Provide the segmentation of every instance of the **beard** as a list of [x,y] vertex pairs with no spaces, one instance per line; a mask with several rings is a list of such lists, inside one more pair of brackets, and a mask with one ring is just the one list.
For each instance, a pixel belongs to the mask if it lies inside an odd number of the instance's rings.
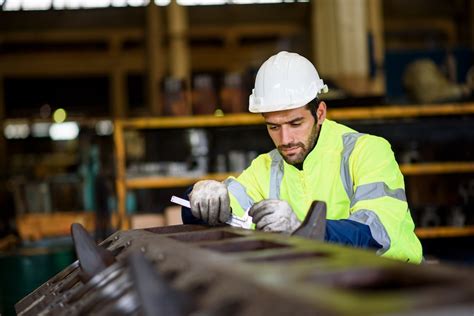
[[[305,143],[301,142],[285,144],[278,146],[277,148],[279,152],[283,158],[288,164],[293,165],[302,164],[307,156],[312,150],[316,144],[319,133],[320,128],[316,123],[310,133]],[[300,150],[293,154],[286,154],[284,150],[287,149],[295,149],[300,147]]]
[[[293,165],[302,163],[308,153],[307,147],[301,142],[297,142],[299,143],[291,143],[279,146],[278,145],[278,150],[285,161],[289,164]],[[291,149],[296,148],[300,148],[300,149],[297,153],[293,154],[286,154],[284,150],[287,149]]]

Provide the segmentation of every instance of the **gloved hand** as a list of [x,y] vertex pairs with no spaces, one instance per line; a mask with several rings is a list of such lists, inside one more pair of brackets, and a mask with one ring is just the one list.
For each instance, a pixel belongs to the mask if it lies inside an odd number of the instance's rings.
[[252,216],[252,220],[256,225],[257,230],[269,231],[274,232],[279,232],[289,234],[293,233],[301,224],[301,223],[296,216],[288,202],[282,200],[270,199],[263,200],[253,205],[249,211],[249,215]]
[[230,216],[230,201],[228,191],[226,185],[220,182],[212,180],[204,180],[198,182],[194,185],[193,189],[189,196],[190,197],[191,211],[194,217],[201,219],[211,225],[215,225],[226,222]]

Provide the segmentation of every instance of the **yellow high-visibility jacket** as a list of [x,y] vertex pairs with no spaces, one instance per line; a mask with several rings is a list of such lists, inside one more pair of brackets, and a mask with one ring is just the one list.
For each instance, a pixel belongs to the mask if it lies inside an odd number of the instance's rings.
[[285,162],[277,150],[258,156],[238,178],[231,177],[225,181],[229,191],[233,213],[238,216],[243,216],[245,210],[255,203],[265,199],[277,199],[286,200],[291,206],[299,220],[303,221],[313,200],[325,201],[327,205],[327,220],[349,219],[367,225],[370,229],[372,237],[383,247],[377,251],[380,255],[418,264],[422,259],[422,246],[414,231],[414,225],[406,199],[404,187],[404,180],[389,143],[383,138],[360,133],[326,118],[322,126],[316,146],[307,156],[301,170]]

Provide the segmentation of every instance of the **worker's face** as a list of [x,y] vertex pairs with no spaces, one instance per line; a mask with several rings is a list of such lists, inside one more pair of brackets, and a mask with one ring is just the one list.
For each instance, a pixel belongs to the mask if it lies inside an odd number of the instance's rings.
[[302,163],[315,144],[318,135],[322,124],[326,116],[326,106],[324,102],[320,102],[316,111],[317,121],[306,106],[294,109],[281,111],[265,113],[263,115],[266,122],[268,132],[278,150],[287,163],[292,165]]

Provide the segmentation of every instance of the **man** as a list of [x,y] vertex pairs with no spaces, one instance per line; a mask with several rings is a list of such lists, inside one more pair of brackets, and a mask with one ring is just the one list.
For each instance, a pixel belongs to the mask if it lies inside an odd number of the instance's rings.
[[358,247],[375,248],[380,255],[418,264],[422,257],[421,245],[414,232],[414,224],[406,201],[403,178],[388,142],[380,137],[359,133],[347,127],[326,119],[326,103],[317,99],[318,94],[327,91],[327,87],[320,78],[315,68],[306,58],[294,53],[281,52],[266,61],[259,69],[249,105],[250,112],[262,113],[270,136],[276,146],[275,150],[257,157],[238,178],[229,178],[223,183],[211,180],[198,181],[190,194],[191,212],[194,217],[212,225],[226,222],[231,215],[242,216],[247,208],[257,230],[291,234],[300,226],[313,200],[325,201],[327,206],[326,240]]

